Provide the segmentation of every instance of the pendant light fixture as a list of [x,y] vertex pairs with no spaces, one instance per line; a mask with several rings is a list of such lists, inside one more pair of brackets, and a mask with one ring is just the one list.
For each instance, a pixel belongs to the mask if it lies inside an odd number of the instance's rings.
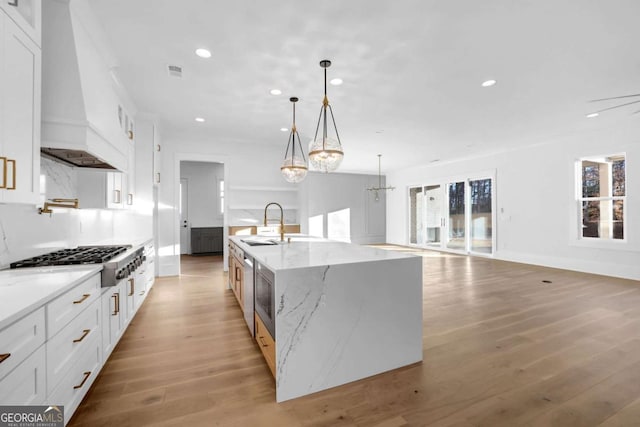
[[[333,172],[339,167],[344,155],[332,110],[327,97],[327,68],[331,66],[331,60],[321,60],[320,65],[324,70],[324,96],[314,139],[310,144],[309,149],[309,159],[314,169],[324,172]],[[327,132],[327,108],[331,116],[331,120],[335,133],[335,138],[329,136]],[[322,134],[319,139],[318,135],[320,128],[322,122]]]
[[396,188],[392,186],[388,186],[382,187],[381,170],[381,154],[378,154],[379,166],[378,180],[379,182],[377,187],[371,187],[366,189],[369,191],[373,191],[375,196],[375,201],[379,201],[379,191],[393,190]]
[[[290,100],[293,106],[293,123],[289,137],[284,160],[280,170],[286,181],[293,183],[300,183],[306,176],[308,171],[307,162],[302,149],[299,133],[298,134],[295,122],[295,104],[299,99],[296,97],[291,97]],[[297,148],[296,145],[296,138],[297,140]]]

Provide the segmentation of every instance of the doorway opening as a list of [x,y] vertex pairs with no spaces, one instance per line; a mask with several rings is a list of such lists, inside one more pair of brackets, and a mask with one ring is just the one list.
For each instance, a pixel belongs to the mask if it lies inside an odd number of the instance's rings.
[[191,160],[179,160],[179,181],[177,198],[178,204],[179,243],[181,263],[184,256],[196,257],[201,256],[218,256],[224,261],[227,234],[226,230],[225,179],[225,168],[223,162]]

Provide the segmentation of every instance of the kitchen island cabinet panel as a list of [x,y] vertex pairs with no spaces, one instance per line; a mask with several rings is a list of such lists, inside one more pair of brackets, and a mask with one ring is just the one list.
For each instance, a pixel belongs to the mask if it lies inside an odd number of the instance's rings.
[[[422,257],[306,236],[292,235],[289,243],[249,246],[243,239],[255,244],[255,240],[268,239],[260,236],[244,237],[230,237],[232,247],[253,257],[256,262],[274,274],[272,297],[275,314],[275,353],[270,349],[272,341],[268,341],[264,326],[256,315],[256,338],[270,368],[275,370],[276,386],[276,400],[280,402],[309,394],[422,361]],[[256,280],[256,295],[260,293]]]

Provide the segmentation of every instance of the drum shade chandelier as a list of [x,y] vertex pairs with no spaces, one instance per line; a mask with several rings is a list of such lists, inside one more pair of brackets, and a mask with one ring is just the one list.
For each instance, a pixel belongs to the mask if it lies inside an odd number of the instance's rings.
[[307,162],[302,148],[299,134],[298,134],[295,122],[295,104],[299,99],[296,97],[291,97],[290,100],[293,107],[293,123],[289,137],[284,159],[283,163],[281,167],[281,172],[285,179],[287,181],[291,183],[300,183],[306,176],[308,171]]
[[392,186],[388,186],[382,187],[381,165],[381,154],[378,154],[379,171],[378,174],[378,185],[377,187],[373,187],[367,188],[368,191],[372,191],[374,194],[376,202],[377,201],[379,201],[379,191],[393,190],[396,188]]
[[[321,60],[320,65],[324,70],[324,96],[316,130],[314,140],[310,142],[308,155],[312,166],[316,170],[327,173],[335,171],[340,165],[344,155],[342,147],[335,122],[334,115],[327,96],[327,68],[331,66],[331,60]],[[328,135],[327,128],[328,117],[327,109],[331,116],[331,120],[335,134],[335,138]],[[322,133],[320,139],[318,135],[322,123]]]

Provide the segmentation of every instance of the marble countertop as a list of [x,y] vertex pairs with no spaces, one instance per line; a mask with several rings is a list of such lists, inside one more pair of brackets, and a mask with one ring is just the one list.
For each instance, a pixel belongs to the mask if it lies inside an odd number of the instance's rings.
[[32,268],[7,270],[0,271],[0,329],[4,328],[40,306],[47,303],[88,278],[102,270],[102,264],[96,265],[36,267]]
[[[273,237],[257,236],[230,236],[229,238],[243,250],[264,265],[274,271],[318,266],[370,262],[415,257],[415,255],[380,249],[372,247],[300,235],[294,234],[286,234],[284,243],[275,245],[251,246],[243,242],[243,240],[250,240],[273,239]],[[291,243],[285,242],[291,236]]]

